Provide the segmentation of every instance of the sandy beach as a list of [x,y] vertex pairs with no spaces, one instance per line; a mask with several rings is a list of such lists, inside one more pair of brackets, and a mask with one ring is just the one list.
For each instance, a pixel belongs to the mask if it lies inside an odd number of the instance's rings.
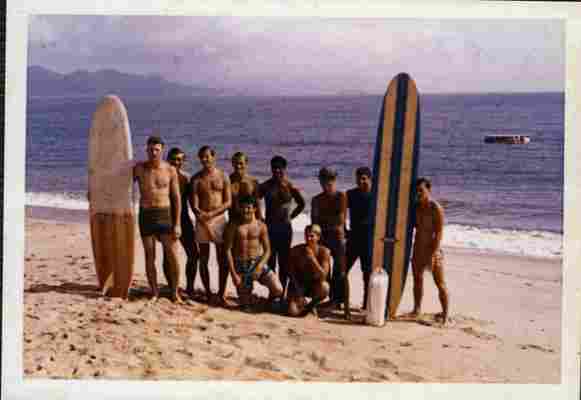
[[[355,322],[345,322],[340,311],[294,319],[257,309],[256,313],[213,307],[197,302],[190,305],[174,305],[166,297],[153,305],[147,305],[147,283],[141,244],[136,237],[137,260],[132,295],[128,301],[104,298],[99,294],[92,256],[88,223],[49,219],[48,215],[27,216],[24,291],[24,378],[105,379],[250,380],[352,382],[560,383],[561,379],[561,310],[562,272],[560,259],[518,257],[446,248],[446,276],[451,296],[452,324],[443,328],[433,323],[435,313],[440,312],[436,291],[430,276],[426,275],[424,315],[420,321],[396,321],[379,328],[362,325],[363,314],[354,310]],[[361,274],[357,264],[352,271],[352,307],[358,310],[361,303]],[[412,304],[412,284],[408,279],[400,313],[410,311]],[[215,262],[211,259],[212,285],[216,289],[217,277]],[[234,298],[234,288],[230,280],[227,292]],[[163,275],[158,267],[159,283],[165,286]],[[195,286],[202,288],[198,274]],[[255,293],[266,295],[261,287]],[[295,234],[295,243],[302,238]]]

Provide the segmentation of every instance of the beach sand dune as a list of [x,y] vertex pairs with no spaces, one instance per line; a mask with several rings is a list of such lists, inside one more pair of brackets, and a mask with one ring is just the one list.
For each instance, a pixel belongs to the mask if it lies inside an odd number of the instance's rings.
[[[87,224],[59,222],[27,218],[24,301],[24,373],[26,378],[226,380],[273,380],[342,382],[359,381],[376,382],[559,383],[561,358],[561,261],[476,253],[463,250],[446,249],[447,265],[446,273],[452,301],[452,323],[446,328],[435,323],[434,314],[440,311],[436,292],[430,277],[426,274],[425,313],[420,321],[395,321],[381,328],[362,325],[363,314],[354,310],[354,322],[344,321],[341,312],[321,312],[319,318],[294,319],[272,313],[260,306],[252,313],[213,307],[197,302],[177,307],[164,297],[152,305],[148,303],[148,288],[140,243],[136,241],[137,261],[131,298],[127,301],[102,297],[98,292]],[[361,301],[361,275],[357,265],[352,271],[352,307],[359,308]],[[408,281],[400,313],[409,311],[412,305],[411,280]],[[216,286],[215,264],[212,259],[212,286]],[[158,267],[161,287],[166,284]],[[259,296],[267,293],[261,288],[255,291]],[[235,295],[230,281],[228,292]],[[201,288],[198,275],[196,285]]]

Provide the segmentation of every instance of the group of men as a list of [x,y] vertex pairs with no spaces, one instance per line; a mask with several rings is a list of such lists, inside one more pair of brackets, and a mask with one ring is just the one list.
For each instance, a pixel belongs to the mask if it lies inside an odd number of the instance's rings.
[[[134,168],[134,178],[138,183],[140,191],[139,227],[145,252],[147,277],[151,288],[153,302],[159,297],[155,259],[156,238],[163,244],[163,269],[174,301],[180,303],[178,248],[179,241],[187,255],[186,270],[186,293],[193,299],[198,263],[206,300],[211,304],[233,306],[225,295],[229,274],[237,290],[240,304],[249,308],[253,303],[252,289],[255,281],[267,287],[271,304],[282,304],[282,299],[286,299],[288,316],[299,316],[316,311],[316,306],[328,297],[327,307],[339,307],[342,303],[346,318],[350,318],[348,271],[360,259],[364,282],[363,308],[366,308],[367,290],[371,272],[369,249],[369,232],[371,228],[371,193],[372,175],[369,168],[361,167],[356,170],[356,187],[344,193],[336,188],[336,171],[322,167],[318,177],[323,191],[311,200],[311,224],[305,228],[304,243],[292,247],[292,221],[305,209],[305,201],[300,191],[287,177],[287,160],[278,155],[271,159],[272,178],[262,183],[248,174],[248,157],[239,151],[231,157],[233,171],[229,176],[216,166],[216,151],[207,145],[197,151],[202,170],[191,176],[184,171],[185,151],[173,147],[168,153],[167,162],[163,160],[164,144],[160,137],[151,136],[147,142],[147,161],[138,162]],[[412,316],[420,314],[423,291],[423,272],[427,269],[432,271],[440,293],[443,322],[448,318],[448,294],[443,277],[443,257],[440,247],[443,228],[443,211],[441,206],[430,197],[431,183],[423,178],[418,181],[418,204],[416,216],[416,232],[412,260],[415,304]],[[218,268],[218,293],[211,293],[208,264],[211,243],[215,245]],[[190,217],[188,203],[195,217],[195,226]],[[346,230],[347,211],[349,212],[350,230]],[[261,198],[265,204],[264,216],[260,204]]]

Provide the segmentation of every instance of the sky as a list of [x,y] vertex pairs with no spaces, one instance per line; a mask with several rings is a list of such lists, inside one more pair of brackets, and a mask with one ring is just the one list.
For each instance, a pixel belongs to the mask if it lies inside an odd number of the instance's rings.
[[399,72],[407,72],[414,78],[419,90],[426,93],[563,91],[565,82],[565,45],[564,22],[557,20],[447,19],[443,20],[387,18],[359,19],[304,17],[203,17],[149,16],[32,16],[29,21],[28,65],[38,65],[62,73],[80,70],[116,69],[122,72],[161,76],[175,82],[260,95],[288,95],[384,92],[389,80]]

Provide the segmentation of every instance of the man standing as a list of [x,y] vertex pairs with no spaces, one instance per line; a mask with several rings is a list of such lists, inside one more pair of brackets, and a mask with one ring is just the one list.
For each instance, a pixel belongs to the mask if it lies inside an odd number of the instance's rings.
[[362,308],[366,310],[367,298],[367,292],[371,270],[370,247],[371,214],[372,200],[372,175],[371,170],[367,167],[361,167],[356,170],[356,187],[347,191],[347,200],[349,213],[350,227],[346,248],[345,294],[344,301],[345,307],[349,309],[349,303],[350,287],[348,277],[348,273],[357,259],[359,259],[363,276],[363,304]]
[[276,275],[267,265],[270,254],[270,247],[266,225],[256,218],[257,200],[252,196],[243,196],[239,200],[241,219],[229,225],[225,239],[225,249],[228,266],[239,296],[241,304],[245,306],[250,306],[254,280],[269,288],[269,299],[282,297],[283,291],[281,284]]
[[431,181],[426,178],[419,178],[416,183],[417,197],[418,201],[416,210],[415,233],[412,257],[412,267],[414,278],[414,310],[406,316],[416,318],[421,314],[421,307],[423,296],[423,273],[427,270],[431,270],[436,285],[438,289],[442,312],[437,315],[444,325],[449,321],[449,295],[444,278],[444,256],[441,249],[444,221],[444,211],[440,204],[431,197]]
[[[189,212],[188,206],[191,190],[190,175],[182,169],[185,162],[185,153],[180,148],[174,147],[168,153],[167,160],[176,170],[179,181],[180,192],[181,196],[181,213],[180,217],[182,232],[180,239],[181,244],[187,256],[186,269],[186,292],[191,298],[194,293],[194,284],[197,271],[197,265],[199,253],[199,249],[194,237],[194,227]],[[164,273],[170,287],[172,287],[171,277],[168,258],[164,252],[163,267]],[[172,213],[175,213],[175,207],[172,207]]]
[[[287,173],[287,160],[281,156],[276,156],[271,159],[271,165],[272,177],[258,186],[261,199],[263,197],[265,201],[265,220],[268,230],[272,253],[268,263],[271,269],[275,272],[278,259],[280,281],[284,290],[286,290],[288,275],[288,256],[291,245],[293,232],[291,221],[301,213],[306,205],[303,197],[299,190],[288,180]],[[293,199],[296,204],[295,208],[291,210]]]
[[[181,235],[180,217],[181,213],[181,204],[178,175],[174,167],[162,160],[164,144],[161,138],[153,136],[147,139],[147,152],[148,160],[144,162],[139,162],[134,166],[133,173],[134,180],[138,182],[140,193],[139,228],[145,253],[147,278],[152,291],[152,303],[158,299],[159,293],[155,263],[156,239],[161,242],[168,259],[168,273],[171,289],[171,301],[182,303],[178,292],[179,278],[179,268],[177,256],[177,240]],[[174,211],[172,216],[172,206]]]
[[[326,247],[330,249],[333,260],[330,297],[332,306],[337,306],[343,302],[343,278],[342,274],[345,270],[345,257],[346,253],[345,240],[345,227],[346,221],[347,199],[346,194],[336,189],[336,179],[337,173],[333,170],[326,168],[322,168],[319,173],[319,179],[323,192],[319,194],[312,199],[311,210],[311,222],[320,226],[322,230],[321,243]],[[350,310],[345,306],[345,313],[346,317],[350,317]]]
[[[242,217],[241,212],[241,207],[239,203],[239,199],[248,196],[252,196],[258,199],[258,180],[250,175],[247,175],[248,159],[246,155],[242,152],[238,152],[233,155],[231,160],[233,169],[233,173],[230,176],[232,199],[232,205],[229,211],[229,221],[233,223],[237,223],[241,221]],[[256,204],[256,215],[257,219],[262,220],[262,216],[259,204]]]
[[228,305],[225,295],[228,276],[228,268],[225,261],[223,238],[224,231],[227,223],[225,214],[231,205],[231,191],[229,179],[224,172],[216,167],[216,151],[208,146],[204,146],[197,152],[203,169],[192,177],[191,207],[196,217],[196,237],[200,250],[200,266],[203,283],[208,297],[208,301],[213,302],[215,299],[210,289],[208,267],[210,248],[210,243],[214,242],[219,270],[219,288],[217,302],[223,305]]
[[[317,225],[308,225],[305,229],[305,243],[293,247],[290,252],[289,261],[289,274],[290,280],[288,292],[288,312],[289,316],[297,317],[302,315],[306,312],[312,311],[316,313],[316,307],[320,301],[324,300],[329,295],[329,285],[327,280],[330,270],[330,260],[331,258],[329,249],[319,244],[321,236],[321,228]],[[312,299],[310,303],[306,304],[306,296]]]

